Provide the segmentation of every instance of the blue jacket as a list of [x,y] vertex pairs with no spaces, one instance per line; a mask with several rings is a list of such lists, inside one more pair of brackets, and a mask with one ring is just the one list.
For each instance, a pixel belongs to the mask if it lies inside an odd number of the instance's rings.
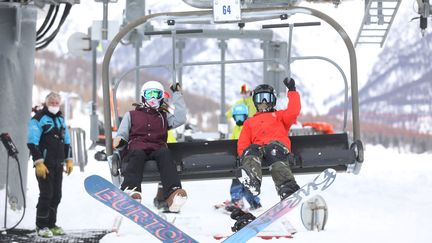
[[59,163],[63,163],[65,159],[71,158],[72,156],[70,144],[70,135],[61,112],[59,112],[55,115],[49,112],[45,105],[43,109],[35,114],[28,124],[28,137],[27,144],[34,161],[41,159],[44,159],[45,166],[54,166]]

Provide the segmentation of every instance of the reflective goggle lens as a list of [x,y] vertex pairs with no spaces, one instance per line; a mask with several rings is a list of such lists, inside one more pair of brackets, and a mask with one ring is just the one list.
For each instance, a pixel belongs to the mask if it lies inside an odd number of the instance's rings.
[[245,115],[234,115],[234,117],[233,117],[236,122],[239,121],[244,121],[245,119]]
[[271,103],[275,101],[275,98],[273,93],[258,93],[254,95],[254,102],[259,103],[263,103],[265,101],[267,103]]
[[147,99],[155,98],[158,99],[162,98],[163,94],[164,93],[160,90],[155,89],[151,89],[149,90],[145,90],[144,93],[144,98]]

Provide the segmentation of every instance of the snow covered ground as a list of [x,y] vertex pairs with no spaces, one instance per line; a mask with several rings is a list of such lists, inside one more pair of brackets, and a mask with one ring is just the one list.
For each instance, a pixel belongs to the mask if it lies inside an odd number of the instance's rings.
[[[298,231],[291,242],[369,242],[390,242],[395,243],[418,242],[429,242],[432,235],[430,228],[430,221],[432,214],[432,154],[407,154],[377,146],[367,145],[365,155],[365,161],[360,175],[339,173],[334,185],[321,195],[326,199],[329,209],[329,217],[325,231],[317,232],[306,231],[300,220],[300,208],[296,209],[286,216]],[[71,176],[64,176],[63,197],[58,214],[58,224],[67,230],[86,229],[110,229],[116,216],[115,212],[87,195],[83,186],[84,179],[91,174],[98,174],[108,179],[110,178],[107,163],[93,160],[94,151],[90,151],[88,165],[82,173],[77,166]],[[213,239],[212,235],[216,233],[229,233],[234,221],[224,214],[215,211],[212,206],[229,198],[229,190],[230,180],[184,182],[183,186],[188,191],[189,199],[177,221],[176,225],[200,242],[220,242]],[[124,219],[119,234],[112,233],[105,236],[101,241],[103,243],[128,242],[159,242],[144,230],[127,219]],[[33,174],[33,168],[29,168],[27,195],[27,211],[24,219],[18,228],[34,229],[35,209],[38,196],[37,184]],[[265,177],[261,195],[263,206],[267,208],[278,201],[271,178]],[[156,192],[156,184],[143,184],[143,203],[153,209],[152,202]],[[14,225],[21,214],[8,211],[8,226]],[[305,183],[315,175],[296,175],[299,184]],[[4,191],[0,191],[0,199],[4,201]],[[265,240],[254,239],[249,242],[261,242]],[[286,242],[288,239],[281,239],[274,242]]]

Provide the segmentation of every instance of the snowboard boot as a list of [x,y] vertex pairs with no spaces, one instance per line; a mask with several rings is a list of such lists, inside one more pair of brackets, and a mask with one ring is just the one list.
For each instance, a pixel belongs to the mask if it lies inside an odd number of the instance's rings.
[[245,156],[242,161],[242,166],[238,169],[240,169],[241,176],[237,178],[244,186],[247,190],[249,190],[252,195],[256,196],[260,194],[260,189],[262,176],[261,165],[259,158],[260,157],[254,156]]
[[254,203],[250,204],[250,206],[249,211],[253,211],[261,209],[262,207],[261,203]]
[[133,199],[140,203],[141,203],[141,198],[142,200],[141,194],[142,193],[138,191],[137,192],[136,187],[132,189],[129,189],[127,186],[124,190],[125,193],[127,194]]
[[41,229],[40,228],[36,228],[36,232],[38,236],[45,238],[51,238],[53,237],[53,233],[51,231],[48,227],[45,227]]
[[158,183],[158,187],[156,196],[153,201],[154,206],[158,209],[159,209],[163,208],[165,211],[168,210],[167,204],[165,200],[164,201],[163,192],[163,187],[161,183]]
[[256,217],[250,213],[247,213],[243,211],[240,209],[234,209],[234,210],[231,214],[231,218],[235,220],[237,220],[236,221],[233,227],[231,227],[232,232],[236,232],[240,230],[245,226],[251,222],[256,219]]
[[166,200],[167,205],[168,207],[168,211],[171,212],[176,213],[180,212],[181,207],[184,205],[187,200],[187,194],[185,190],[177,187],[178,188],[173,188],[172,191],[173,191]]
[[214,207],[216,210],[220,210],[224,212],[225,213],[229,214],[236,208],[243,209],[244,207],[244,205],[243,200],[238,200],[240,201],[232,202],[231,200],[227,200],[219,204],[214,205]]
[[291,195],[301,188],[298,185],[295,180],[289,180],[279,186],[275,187],[277,188],[278,195],[279,195],[281,200],[283,200]]
[[242,200],[234,202],[230,201],[226,201],[225,203],[225,207],[224,209],[228,212],[233,212],[233,210],[237,209],[235,208],[242,209],[243,209],[244,205],[243,201]]
[[235,209],[231,212],[230,217],[235,220],[237,220],[237,219],[247,213],[245,212],[241,209],[239,208],[237,208]]
[[65,234],[64,230],[60,227],[59,226],[55,226],[51,228],[50,229],[50,230],[54,236],[65,235]]

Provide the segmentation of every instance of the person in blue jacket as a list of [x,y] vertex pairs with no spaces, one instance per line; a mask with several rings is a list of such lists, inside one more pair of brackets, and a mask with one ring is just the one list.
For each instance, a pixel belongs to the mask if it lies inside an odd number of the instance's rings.
[[[260,198],[251,194],[241,183],[237,178],[232,180],[231,189],[230,187],[231,202],[224,208],[228,211],[232,211],[236,207],[242,207],[242,201],[243,197],[246,199],[250,206],[250,210],[255,210],[261,208],[262,206],[260,202]],[[249,113],[248,108],[245,104],[236,104],[232,109],[232,117],[236,124],[230,137],[230,139],[237,139],[240,137],[241,131],[243,127],[243,124],[248,117]]]
[[64,235],[64,230],[56,225],[57,217],[57,209],[61,200],[62,192],[63,171],[69,175],[73,169],[72,153],[70,143],[70,135],[63,116],[60,110],[61,97],[58,93],[52,92],[46,96],[45,103],[42,110],[36,112],[28,124],[28,135],[27,144],[34,162],[35,171],[40,193],[37,205],[36,218],[36,232],[40,237],[50,238],[54,235]]
[[[251,194],[237,178],[233,178],[230,188],[230,195],[231,199],[226,201],[219,205],[214,206],[217,208],[223,207],[226,211],[231,212],[236,208],[242,209],[244,207],[243,198],[246,199],[250,206],[249,210],[255,210],[261,208],[260,198]],[[236,124],[230,136],[230,139],[238,139],[241,133],[242,127],[243,129],[243,124],[249,115],[249,111],[247,105],[241,103],[234,105],[230,112],[232,115],[232,117]]]

